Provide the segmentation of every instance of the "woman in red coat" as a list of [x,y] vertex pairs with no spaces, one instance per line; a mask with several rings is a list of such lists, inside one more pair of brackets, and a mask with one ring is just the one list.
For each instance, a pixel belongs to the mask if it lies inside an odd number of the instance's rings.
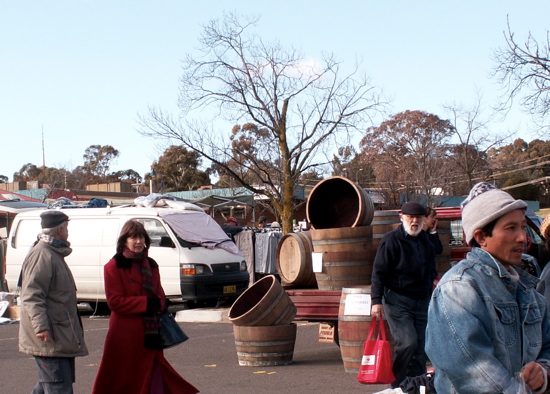
[[197,389],[180,376],[166,360],[160,347],[160,339],[158,334],[159,320],[158,315],[165,307],[165,295],[161,285],[158,264],[151,258],[147,254],[151,241],[143,225],[136,221],[127,221],[123,227],[117,242],[117,253],[104,267],[105,290],[108,304],[112,311],[102,359],[92,393],[102,394],[115,393],[150,394],[165,393],[198,393]]

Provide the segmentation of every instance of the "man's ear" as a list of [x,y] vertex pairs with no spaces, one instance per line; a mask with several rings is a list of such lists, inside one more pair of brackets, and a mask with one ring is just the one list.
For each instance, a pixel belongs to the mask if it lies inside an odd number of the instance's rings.
[[474,231],[474,238],[480,246],[484,246],[486,238],[486,234],[480,229],[478,229]]

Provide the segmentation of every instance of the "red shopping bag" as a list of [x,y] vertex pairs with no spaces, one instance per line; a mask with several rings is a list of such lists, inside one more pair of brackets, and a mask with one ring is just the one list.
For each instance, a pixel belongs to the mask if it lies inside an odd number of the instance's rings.
[[376,317],[373,317],[367,338],[364,344],[364,350],[362,360],[357,379],[360,383],[367,384],[389,384],[395,381],[395,379],[392,368],[392,352],[389,341],[386,338],[385,323],[383,319],[379,319],[378,326]]

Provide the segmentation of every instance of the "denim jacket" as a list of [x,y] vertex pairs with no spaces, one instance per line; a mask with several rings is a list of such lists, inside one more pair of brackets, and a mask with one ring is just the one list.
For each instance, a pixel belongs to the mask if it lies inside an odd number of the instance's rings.
[[519,282],[514,281],[507,270],[488,253],[478,248],[473,248],[467,257],[445,274],[432,295],[428,315],[428,324],[426,334],[426,351],[435,368],[436,393],[518,393],[519,384],[513,377],[529,362],[536,361],[548,370],[550,355],[550,326],[546,301],[535,289],[538,279],[518,269]]

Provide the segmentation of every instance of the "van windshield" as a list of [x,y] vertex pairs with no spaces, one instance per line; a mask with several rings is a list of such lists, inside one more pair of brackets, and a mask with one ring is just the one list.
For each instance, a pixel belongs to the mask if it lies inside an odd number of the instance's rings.
[[178,242],[182,247],[191,248],[196,247],[200,247],[202,246],[198,243],[187,241],[182,238],[178,235],[176,235]]
[[233,254],[241,256],[240,251],[218,224],[208,215],[203,212],[190,211],[180,212],[170,211],[166,213],[161,213],[162,217],[176,235],[187,242],[195,243],[208,248],[221,248]]

